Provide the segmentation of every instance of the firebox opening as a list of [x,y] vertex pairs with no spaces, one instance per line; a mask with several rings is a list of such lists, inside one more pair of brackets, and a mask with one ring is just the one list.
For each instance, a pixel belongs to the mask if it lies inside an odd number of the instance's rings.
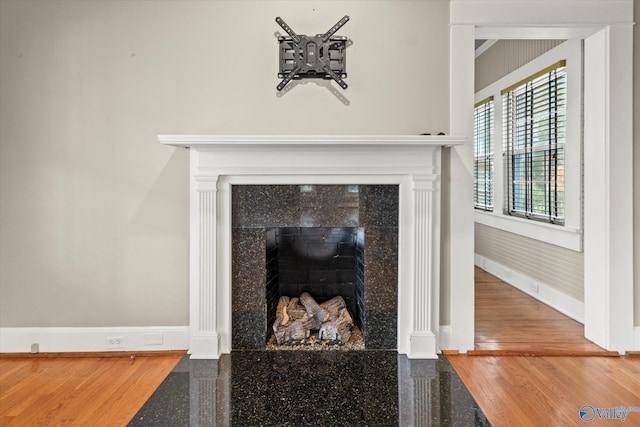
[[365,320],[364,291],[364,227],[278,227],[266,229],[266,259],[267,281],[266,286],[267,308],[267,338],[272,337],[277,308],[280,297],[298,298],[306,292],[320,305],[336,297],[342,297],[354,325],[364,334]]

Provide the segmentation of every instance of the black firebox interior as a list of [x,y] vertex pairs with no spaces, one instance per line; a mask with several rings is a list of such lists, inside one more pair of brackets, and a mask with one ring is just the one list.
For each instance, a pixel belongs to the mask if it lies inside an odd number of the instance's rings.
[[308,292],[319,304],[337,296],[342,296],[346,303],[348,311],[358,326],[362,328],[364,317],[364,227],[282,227],[268,229],[266,233],[267,299],[267,316],[269,331],[275,320],[276,307],[280,296],[298,297],[304,292]]

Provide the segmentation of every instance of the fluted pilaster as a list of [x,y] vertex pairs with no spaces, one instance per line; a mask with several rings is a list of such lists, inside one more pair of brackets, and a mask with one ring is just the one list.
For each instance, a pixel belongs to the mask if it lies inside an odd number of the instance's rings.
[[197,254],[198,260],[197,295],[197,322],[192,325],[191,350],[192,358],[218,358],[220,351],[220,339],[217,322],[217,226],[217,176],[201,176],[195,175],[198,212]]
[[432,326],[433,315],[432,310],[433,306],[432,301],[434,293],[435,262],[434,253],[434,227],[436,219],[437,194],[436,190],[437,180],[437,175],[413,176],[414,235],[413,233],[414,257],[413,308],[414,315],[411,336],[411,358],[433,357],[436,352],[436,344]]

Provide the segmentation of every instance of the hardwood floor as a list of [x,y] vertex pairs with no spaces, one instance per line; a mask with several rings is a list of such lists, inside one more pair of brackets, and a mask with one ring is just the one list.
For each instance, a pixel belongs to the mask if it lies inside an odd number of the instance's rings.
[[[586,423],[580,419],[579,411],[585,404],[599,409],[617,407],[640,407],[640,357],[482,357],[463,355],[446,356],[493,427],[530,426],[580,426]],[[0,426],[105,426],[112,427],[125,426],[175,365],[181,355],[167,356],[139,357],[135,359],[106,357],[57,358],[0,358]],[[640,412],[629,413],[624,425],[640,425]],[[614,420],[598,423],[596,419],[590,425],[611,425]]]
[[584,329],[583,325],[504,282],[476,266],[475,274],[475,351],[470,354],[495,354],[499,351],[505,354],[532,354],[549,355],[562,354],[587,355],[591,354],[604,355],[618,355],[606,351],[584,337]]
[[[493,427],[512,426],[582,426],[586,422],[580,418],[580,409],[586,405],[599,409],[640,407],[640,357],[620,356],[614,352],[608,352],[584,338],[583,325],[573,320],[507,284],[477,267],[475,277],[475,350],[465,355],[446,355]],[[640,412],[628,413],[627,425],[640,425]],[[596,415],[592,425],[600,425],[618,421],[600,419]],[[586,407],[587,417],[590,409]]]
[[[582,426],[586,424],[580,417],[580,410],[585,404],[599,409],[640,407],[640,357],[525,357],[521,356],[483,357],[464,355],[447,356],[447,357],[493,427],[530,426]],[[640,426],[640,412],[631,412],[623,425]],[[591,425],[618,425],[621,420],[604,420],[596,416]]]
[[121,357],[44,357],[0,358],[0,426],[125,426],[183,356],[181,352],[170,355],[135,357],[128,355]]

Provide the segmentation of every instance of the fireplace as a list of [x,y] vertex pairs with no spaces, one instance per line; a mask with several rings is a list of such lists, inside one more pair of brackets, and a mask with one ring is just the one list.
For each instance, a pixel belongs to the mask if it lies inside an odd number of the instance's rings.
[[[283,344],[297,347],[313,345],[321,348],[325,344],[340,345],[344,349],[364,348],[363,331],[365,323],[364,227],[275,227],[266,232],[266,331],[267,349],[282,349]],[[342,317],[345,322],[345,332],[337,336],[320,335],[323,323],[309,322],[309,314],[301,297],[306,293],[312,300],[305,300],[310,304],[314,303],[324,304],[335,299],[338,304],[344,303],[346,313]],[[280,304],[282,320],[276,324]],[[338,310],[332,310],[336,316],[342,313]],[[291,329],[299,335],[291,337]],[[275,330],[283,331],[276,337]],[[331,313],[325,311],[322,319]],[[358,331],[351,336],[354,327]],[[335,323],[336,319],[326,319]]]
[[[166,135],[159,137],[161,143],[190,149],[190,354],[192,358],[216,358],[232,350],[235,335],[241,327],[232,320],[238,304],[232,284],[236,274],[232,255],[235,250],[232,193],[237,186],[290,186],[300,191],[301,186],[342,186],[357,185],[361,188],[395,187],[397,194],[397,273],[393,279],[395,296],[393,343],[387,345],[412,358],[435,358],[438,350],[439,317],[440,179],[440,147],[464,144],[464,138],[445,136],[214,136],[204,135]],[[251,249],[264,268],[267,230],[263,228],[259,233],[255,230],[242,230],[265,243],[262,247]],[[365,304],[365,331],[370,328],[371,317],[368,304]],[[365,224],[365,244],[383,237],[374,233],[370,238]],[[309,216],[301,215],[301,223],[293,227],[306,227]],[[317,211],[329,207],[335,212],[337,205],[317,205]],[[275,211],[285,205],[282,201],[268,208]],[[341,224],[329,223],[316,226],[334,227]],[[369,282],[365,271],[366,290]]]
[[344,185],[232,185],[232,349],[263,349],[271,335],[278,299],[282,296],[296,298],[306,292],[320,304],[338,296],[344,299],[346,306],[368,349],[397,349],[398,247],[399,185],[365,185],[351,184]]

